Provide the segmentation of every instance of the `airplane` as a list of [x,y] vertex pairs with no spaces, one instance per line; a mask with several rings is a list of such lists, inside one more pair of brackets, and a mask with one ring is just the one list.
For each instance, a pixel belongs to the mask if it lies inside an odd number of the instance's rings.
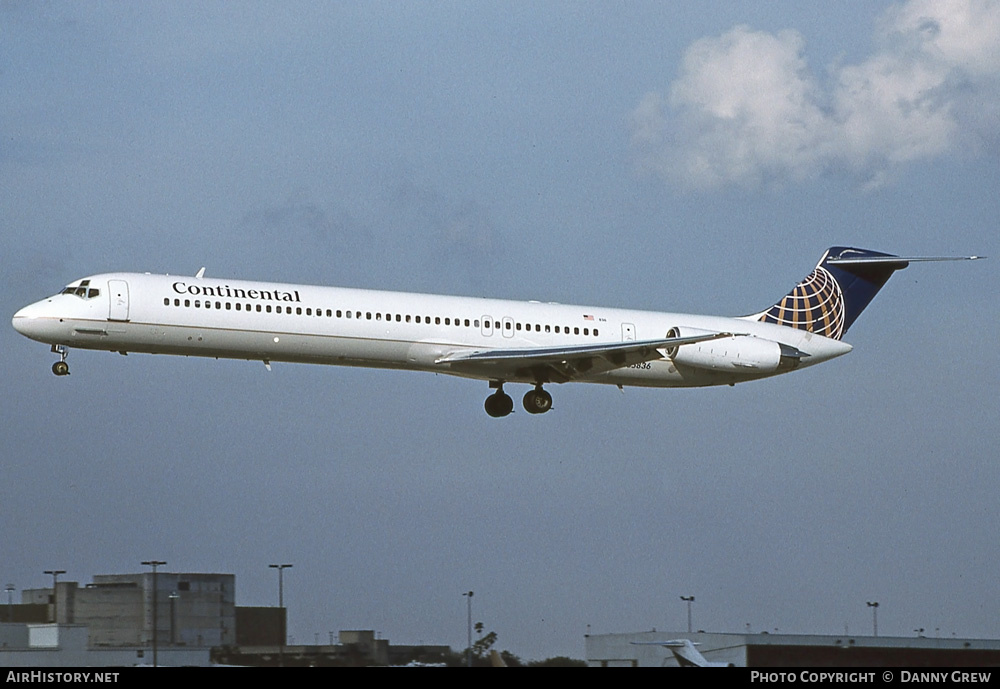
[[634,645],[655,645],[670,649],[679,667],[734,667],[733,663],[708,661],[696,648],[697,644],[687,639],[680,639],[660,642],[630,642]]
[[29,338],[47,344],[60,358],[51,368],[58,377],[68,375],[67,348],[253,360],[262,361],[270,371],[272,361],[427,371],[488,381],[492,391],[483,405],[490,417],[505,417],[513,411],[513,400],[504,390],[504,384],[531,384],[522,401],[525,411],[536,415],[550,411],[553,399],[544,385],[575,382],[651,387],[692,387],[728,385],[774,376],[822,363],[853,350],[841,339],[892,274],[916,261],[973,260],[981,257],[903,257],[850,247],[832,247],[825,252],[814,270],[773,306],[751,315],[736,318],[477,298],[206,278],[204,267],[194,277],[110,272],[76,280],[55,295],[25,307],[12,316],[13,328]]

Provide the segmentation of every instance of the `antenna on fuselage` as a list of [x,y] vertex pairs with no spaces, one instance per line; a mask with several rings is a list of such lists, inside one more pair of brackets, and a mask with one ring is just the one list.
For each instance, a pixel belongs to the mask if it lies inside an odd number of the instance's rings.
[[195,276],[195,278],[200,279],[204,276],[206,268],[203,265],[197,272]]

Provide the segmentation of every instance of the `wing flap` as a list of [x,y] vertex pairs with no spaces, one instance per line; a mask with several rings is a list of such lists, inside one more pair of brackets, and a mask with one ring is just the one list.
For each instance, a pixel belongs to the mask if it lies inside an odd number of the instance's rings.
[[538,382],[567,382],[585,376],[589,376],[640,363],[664,358],[664,349],[733,336],[732,333],[706,333],[696,335],[648,340],[551,347],[451,351],[434,362],[458,372],[504,380],[528,379]]

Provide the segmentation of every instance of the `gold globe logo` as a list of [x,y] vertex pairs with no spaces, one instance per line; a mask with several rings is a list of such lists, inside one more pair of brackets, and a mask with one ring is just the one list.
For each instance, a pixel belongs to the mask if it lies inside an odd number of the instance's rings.
[[829,271],[822,267],[817,267],[811,274],[798,284],[793,291],[761,316],[760,321],[778,324],[815,333],[838,340],[842,337],[845,319],[844,301],[840,286]]

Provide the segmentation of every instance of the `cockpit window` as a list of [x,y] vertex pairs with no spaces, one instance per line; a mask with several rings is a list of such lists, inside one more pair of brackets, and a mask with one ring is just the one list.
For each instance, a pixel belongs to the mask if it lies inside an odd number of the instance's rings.
[[100,290],[95,288],[90,288],[90,279],[86,280],[82,280],[78,285],[71,285],[64,288],[59,294],[72,294],[80,297],[84,299],[91,299],[100,296]]

